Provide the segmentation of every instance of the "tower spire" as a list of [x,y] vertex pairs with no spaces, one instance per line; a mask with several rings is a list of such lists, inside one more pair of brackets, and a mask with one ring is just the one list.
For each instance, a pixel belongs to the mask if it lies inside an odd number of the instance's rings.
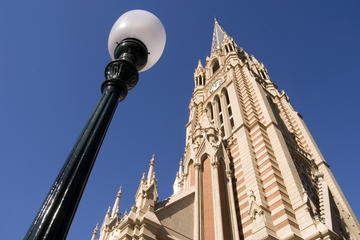
[[213,35],[211,51],[214,51],[220,48],[223,40],[226,33],[221,26],[220,26],[216,17],[214,17],[214,26]]
[[122,186],[120,186],[118,193],[117,193],[115,201],[113,207],[111,215],[111,218],[113,218],[117,216],[118,216],[119,212],[119,203],[122,193]]

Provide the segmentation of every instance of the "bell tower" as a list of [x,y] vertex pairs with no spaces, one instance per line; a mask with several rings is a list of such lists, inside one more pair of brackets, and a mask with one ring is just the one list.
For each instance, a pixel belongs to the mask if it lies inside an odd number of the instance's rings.
[[279,91],[277,86],[270,78],[265,66],[254,57],[249,55],[232,40],[215,19],[213,37],[210,55],[203,66],[200,60],[194,74],[195,86],[190,105],[190,117],[186,129],[186,143],[184,163],[184,186],[195,186],[194,217],[194,239],[360,239],[360,230],[358,222],[322,155],[303,121],[302,116],[294,110],[290,103],[289,98],[283,90]]
[[[360,225],[303,120],[301,115],[293,109],[286,93],[278,88],[270,78],[266,67],[253,56],[248,54],[234,42],[215,18],[211,52],[203,65],[200,59],[194,73],[194,89],[189,106],[189,119],[186,125],[186,135],[184,155],[180,162],[173,186],[174,194],[163,201],[158,202],[157,189],[157,181],[154,174],[154,155],[150,163],[147,178],[143,174],[135,199],[135,203],[130,212],[122,215],[119,211],[120,189],[111,214],[109,209],[99,230],[101,240],[134,239],[172,239],[219,240],[303,239],[311,240],[330,239],[360,239]],[[96,237],[99,228],[95,228],[92,239]]]

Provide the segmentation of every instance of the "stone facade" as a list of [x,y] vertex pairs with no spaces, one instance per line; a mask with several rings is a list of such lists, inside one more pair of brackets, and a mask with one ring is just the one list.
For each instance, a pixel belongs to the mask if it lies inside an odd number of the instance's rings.
[[154,156],[151,161],[147,177],[143,174],[135,199],[135,204],[127,214],[120,215],[118,206],[121,195],[121,188],[117,195],[113,208],[109,209],[100,228],[96,227],[91,240],[95,240],[99,231],[99,240],[142,239],[192,239],[196,240],[247,239],[257,240],[264,239],[360,239],[360,225],[299,113],[293,109],[285,92],[279,90],[269,76],[266,67],[254,57],[249,55],[232,40],[215,19],[213,38],[211,53],[203,66],[200,60],[194,74],[195,87],[189,107],[190,113],[186,129],[186,145],[183,159],[180,163],[173,187],[174,191],[172,196],[158,203],[157,186],[154,170]]

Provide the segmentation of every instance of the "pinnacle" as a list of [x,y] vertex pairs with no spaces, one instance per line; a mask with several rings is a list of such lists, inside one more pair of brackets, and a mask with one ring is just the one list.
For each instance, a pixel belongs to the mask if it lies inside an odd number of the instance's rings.
[[203,66],[200,59],[198,60],[198,64],[197,68],[203,68]]

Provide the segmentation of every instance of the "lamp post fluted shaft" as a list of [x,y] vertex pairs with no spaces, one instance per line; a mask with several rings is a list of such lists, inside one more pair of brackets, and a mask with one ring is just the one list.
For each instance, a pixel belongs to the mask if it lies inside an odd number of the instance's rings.
[[125,86],[120,84],[110,84],[103,87],[103,94],[88,122],[84,128],[69,156],[54,183],[36,218],[27,233],[24,239],[65,239],[70,227],[73,218],[92,168],[101,145],[118,103],[119,98],[123,95],[126,95],[127,90]]

